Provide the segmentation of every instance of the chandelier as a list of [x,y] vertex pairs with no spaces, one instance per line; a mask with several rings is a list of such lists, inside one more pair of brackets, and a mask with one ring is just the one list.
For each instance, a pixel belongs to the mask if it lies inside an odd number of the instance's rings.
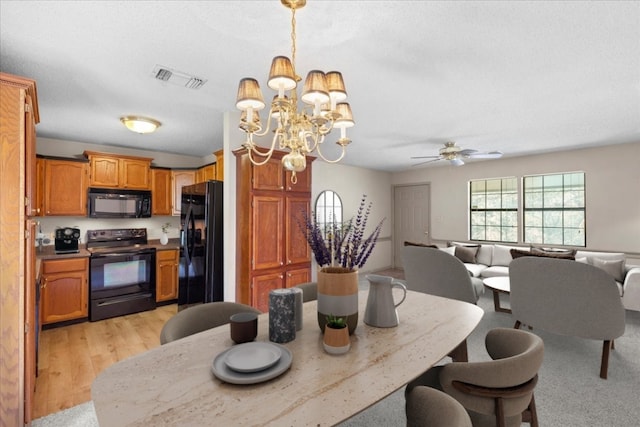
[[[236,107],[242,111],[239,126],[246,134],[247,138],[242,145],[248,152],[250,161],[257,166],[263,165],[269,161],[277,144],[279,150],[290,150],[282,159],[283,168],[291,172],[291,182],[296,183],[296,172],[302,172],[306,167],[306,155],[314,152],[326,162],[337,163],[344,157],[347,145],[352,141],[346,137],[346,128],[354,126],[350,105],[344,101],[347,96],[341,72],[336,71],[324,72],[317,70],[310,71],[306,77],[300,99],[302,103],[299,109],[298,102],[297,87],[301,77],[296,74],[295,66],[296,48],[296,10],[305,6],[307,0],[281,0],[281,3],[292,11],[291,25],[292,29],[291,34],[292,45],[291,60],[285,56],[277,56],[273,59],[269,75],[268,86],[277,92],[272,101],[266,119],[266,126],[262,125],[259,111],[266,107],[257,79],[251,78],[244,78],[240,80],[237,96]],[[340,128],[340,137],[335,143],[342,148],[340,154],[335,160],[328,160],[320,150],[325,138],[334,128]],[[267,135],[273,126],[274,135],[270,147],[260,147],[254,141],[254,136],[261,137]]]

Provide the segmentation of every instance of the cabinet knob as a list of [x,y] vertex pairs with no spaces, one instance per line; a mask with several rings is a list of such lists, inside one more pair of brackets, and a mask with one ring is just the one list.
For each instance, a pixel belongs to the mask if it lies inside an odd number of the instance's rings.
[[285,265],[284,264],[281,260],[280,265],[281,266]]

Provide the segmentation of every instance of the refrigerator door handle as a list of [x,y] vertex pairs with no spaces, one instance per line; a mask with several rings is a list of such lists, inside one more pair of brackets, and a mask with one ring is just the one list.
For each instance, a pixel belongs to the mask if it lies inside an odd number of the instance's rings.
[[185,224],[186,232],[184,238],[184,253],[186,261],[187,266],[191,265],[192,246],[193,236],[190,240],[189,236],[190,232],[190,227],[191,223],[195,224],[192,217],[192,206],[190,203],[185,214]]

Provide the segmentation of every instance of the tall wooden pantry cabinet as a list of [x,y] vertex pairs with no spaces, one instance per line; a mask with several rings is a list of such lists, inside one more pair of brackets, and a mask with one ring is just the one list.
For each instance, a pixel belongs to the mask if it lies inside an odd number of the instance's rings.
[[291,173],[284,170],[281,163],[283,152],[275,152],[267,164],[259,166],[252,165],[245,149],[234,151],[237,163],[236,214],[237,218],[236,245],[236,301],[254,306],[262,311],[268,311],[268,298],[270,290],[288,287],[310,281],[311,275],[311,252],[302,232],[298,225],[303,219],[303,212],[310,216],[311,182],[311,164],[314,159],[307,157],[307,166],[305,171],[297,173],[297,183],[293,185],[290,179]]
[[35,201],[36,189],[35,126],[39,121],[36,81],[0,72],[0,151],[1,155],[0,180],[2,187],[0,194],[0,283],[0,351],[2,362],[0,366],[0,411],[2,424],[17,426],[30,423],[35,383],[35,329],[36,325],[35,310],[35,221],[31,218],[37,214]]

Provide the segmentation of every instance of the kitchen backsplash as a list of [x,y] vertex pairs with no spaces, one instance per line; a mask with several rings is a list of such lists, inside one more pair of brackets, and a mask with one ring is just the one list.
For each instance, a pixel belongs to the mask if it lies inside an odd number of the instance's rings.
[[179,238],[180,234],[180,217],[176,216],[154,216],[150,218],[126,219],[98,219],[83,217],[54,216],[34,218],[40,223],[40,229],[45,238],[49,239],[48,243],[44,242],[44,245],[54,245],[53,237],[56,229],[62,227],[70,227],[79,228],[81,232],[81,244],[86,243],[87,230],[104,229],[129,228],[147,228],[148,240],[160,239],[162,232],[162,226],[168,222],[170,225],[167,232],[169,238]]

